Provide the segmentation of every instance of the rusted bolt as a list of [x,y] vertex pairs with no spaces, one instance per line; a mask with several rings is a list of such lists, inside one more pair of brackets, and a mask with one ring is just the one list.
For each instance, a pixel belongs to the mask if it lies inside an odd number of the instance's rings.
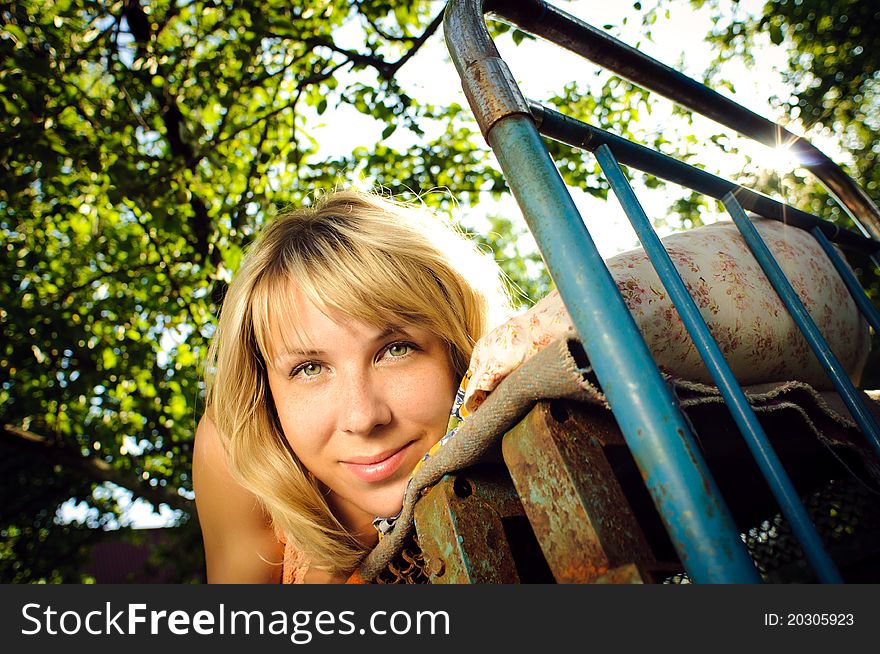
[[473,494],[474,489],[472,484],[464,475],[458,475],[453,482],[453,490],[456,496],[460,498],[466,498]]
[[563,423],[567,421],[570,416],[568,409],[564,404],[558,401],[550,402],[550,413],[552,418],[559,423]]

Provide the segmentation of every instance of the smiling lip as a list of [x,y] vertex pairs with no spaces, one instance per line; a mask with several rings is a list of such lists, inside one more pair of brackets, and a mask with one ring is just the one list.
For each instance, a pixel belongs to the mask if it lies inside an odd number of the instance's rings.
[[412,441],[399,448],[390,450],[371,457],[355,457],[339,462],[361,480],[369,482],[378,482],[387,479],[396,472],[405,459]]

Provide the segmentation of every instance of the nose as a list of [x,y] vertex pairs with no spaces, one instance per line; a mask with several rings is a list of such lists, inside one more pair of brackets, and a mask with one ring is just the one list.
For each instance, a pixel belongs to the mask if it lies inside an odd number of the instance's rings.
[[339,410],[341,430],[346,433],[363,436],[369,435],[377,428],[391,423],[392,413],[391,408],[386,398],[380,381],[367,375],[358,375],[348,380],[346,392],[340,398],[340,406]]

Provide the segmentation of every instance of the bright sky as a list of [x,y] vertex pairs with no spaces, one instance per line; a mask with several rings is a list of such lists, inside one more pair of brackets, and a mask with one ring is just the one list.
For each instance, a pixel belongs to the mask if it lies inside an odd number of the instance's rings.
[[[605,78],[593,78],[594,65],[559,48],[537,41],[527,41],[515,48],[508,33],[496,44],[527,97],[538,100],[558,94],[574,75],[601,85]],[[698,79],[714,54],[702,39],[712,26],[709,11],[696,11],[685,3],[676,3],[668,20],[660,17],[653,28],[652,41],[642,40],[639,46],[643,52]],[[467,104],[440,30],[398,73],[398,80],[409,94],[423,102]],[[312,134],[320,145],[320,157],[349,153],[358,146],[370,147],[378,141],[385,124],[367,117],[347,105],[334,110],[332,106],[323,116],[314,118]],[[769,89],[780,89],[782,84],[777,70],[786,66],[784,49],[768,45],[754,54],[761,63],[759,71],[749,71],[736,61],[727,62],[723,75],[734,81],[737,101],[757,113],[778,120],[767,100]],[[601,254],[606,257],[635,246],[637,238],[614,198],[605,203],[572,188],[571,193]],[[620,28],[612,34],[632,46],[639,42],[640,22],[630,3],[611,3],[606,0],[581,0],[576,3],[559,3],[562,8],[597,26],[609,23]],[[128,504],[125,522],[141,529],[173,524],[177,514],[166,507],[157,514],[146,501],[132,501],[128,492],[108,484],[106,491]],[[496,202],[486,201],[462,218],[477,229],[485,216],[496,212],[525,224],[512,197]],[[724,159],[710,154],[703,162],[708,171],[734,179],[744,164],[741,158]],[[784,155],[746,140],[740,140],[741,150],[774,167],[789,164]],[[636,190],[649,216],[661,216],[669,201],[668,191]],[[60,520],[84,522],[97,518],[94,508],[91,515],[85,503],[68,502],[59,511]],[[358,50],[362,40],[360,27],[353,23],[336,34],[338,44]],[[661,101],[644,126],[649,130],[663,130],[669,119],[669,103]],[[700,138],[721,131],[715,124],[697,117],[691,131]],[[841,156],[834,143],[811,136],[811,140],[834,159]],[[412,141],[406,130],[397,130],[388,143],[405,149]],[[740,11],[757,13],[765,0],[741,0]],[[340,87],[356,78],[340,78]],[[615,126],[597,125],[612,132]],[[625,15],[629,24],[621,25]]]
[[[564,9],[595,25],[612,24],[620,28],[612,34],[627,43],[638,44],[643,52],[696,78],[700,77],[713,55],[712,48],[701,40],[713,24],[708,10],[695,11],[688,3],[674,3],[669,19],[659,18],[653,29],[652,40],[639,39],[641,24],[630,3],[615,3],[581,0],[575,3],[559,4]],[[526,96],[538,100],[556,95],[577,74],[581,80],[603,84],[605,77],[594,78],[595,65],[553,45],[540,41],[526,41],[515,47],[508,33],[496,43]],[[398,80],[411,95],[424,102],[467,104],[457,74],[449,58],[442,36],[438,31],[398,74]],[[723,70],[725,77],[734,80],[737,102],[770,119],[778,119],[768,102],[769,90],[784,88],[777,70],[786,67],[785,49],[768,44],[755,55],[761,63],[759,71],[749,70],[737,61],[727,62]],[[351,107],[343,106],[322,116],[312,133],[320,145],[321,155],[344,154],[359,146],[369,147],[378,140],[385,125],[359,113]],[[616,200],[600,201],[576,189],[569,189],[601,254],[606,257],[637,245],[635,235]],[[465,222],[479,228],[481,216],[498,212],[521,222],[516,202],[510,197],[498,202],[484,201],[463,218]],[[708,156],[700,160],[710,172],[734,179],[743,167],[743,157],[721,157],[718,150],[707,151]],[[791,164],[785,154],[734,136],[740,149],[753,158],[780,169]],[[636,188],[649,216],[662,216],[676,188],[653,191]],[[655,95],[658,103],[652,114],[640,123],[649,131],[663,131],[670,120],[671,103]],[[679,126],[707,142],[709,136],[724,130],[711,121],[696,116],[692,127]],[[387,140],[390,144],[404,149],[412,137],[404,130],[398,130]],[[358,46],[359,30],[353,26],[338,36],[354,49]],[[740,12],[758,12],[765,0],[741,0]],[[811,136],[813,142],[833,158],[839,153],[833,142],[823,142]],[[597,125],[614,132],[614,126]],[[476,139],[483,143],[477,130]],[[627,25],[620,22],[628,16]],[[660,227],[661,234],[669,229]]]

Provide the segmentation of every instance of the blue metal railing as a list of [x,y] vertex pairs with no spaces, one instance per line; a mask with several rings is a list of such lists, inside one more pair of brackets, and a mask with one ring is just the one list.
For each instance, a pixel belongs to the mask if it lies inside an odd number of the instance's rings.
[[739,428],[791,526],[803,546],[804,553],[815,569],[820,580],[827,583],[841,583],[842,579],[827,553],[779,459],[776,455],[735,377],[687,288],[638,201],[628,181],[608,146],[603,144],[595,153],[605,175],[623,207],[683,322],[717,385],[735,422]]
[[497,124],[488,137],[572,318],[597,377],[681,559],[695,580],[707,583],[756,582],[760,579],[739,536],[733,520],[705,465],[688,426],[660,374],[641,335],[542,142],[533,122],[525,116],[513,116]]
[[[760,116],[674,69],[661,63],[594,27],[541,0],[487,0],[485,10],[491,11],[525,31],[559,45],[595,63],[644,88],[662,95],[683,106],[770,147],[783,146],[821,181],[839,201],[859,229],[876,240],[880,240],[880,210],[872,199],[830,159],[807,140]],[[450,5],[468,5],[483,9],[483,0],[451,0]]]
[[880,428],[859,395],[848,375],[834,354],[794,289],[758,232],[733,194],[728,194],[723,199],[724,204],[736,224],[754,256],[757,260],[822,365],[855,420],[880,456]]
[[[760,581],[729,512],[681,414],[542,141],[541,135],[594,152],[715,380],[736,422],[821,582],[842,581],[783,468],[701,316],[620,169],[618,161],[724,201],[765,270],[778,268],[757,234],[743,209],[812,231],[840,273],[855,300],[875,329],[880,322],[875,309],[828,241],[874,256],[880,246],[874,238],[880,237],[880,210],[856,184],[811,144],[596,29],[539,0],[498,3],[493,8],[507,20],[536,35],[544,37],[746,135],[772,145],[783,139],[844,205],[863,234],[850,231],[525,99],[485,29],[482,0],[451,0],[445,16],[446,39],[468,100],[486,139],[492,147],[561,294],[607,399],[681,560],[693,581],[704,583],[750,583]],[[785,303],[817,354],[859,426],[880,455],[877,424],[837,362],[796,296]],[[773,282],[785,301],[787,280]]]
[[850,269],[843,261],[840,256],[819,226],[815,226],[809,230],[813,235],[831,261],[839,275],[845,284],[863,316],[865,317],[876,333],[880,333],[880,314],[866,294]]
[[533,116],[540,131],[546,137],[577,148],[595,152],[602,144],[607,144],[615,154],[620,163],[673,183],[690,188],[704,195],[720,200],[728,193],[734,193],[743,208],[765,217],[810,231],[816,228],[836,243],[848,249],[871,255],[877,252],[880,245],[877,241],[851,231],[757,192],[729,181],[583,122],[577,120],[534,102],[528,102],[529,111]]

